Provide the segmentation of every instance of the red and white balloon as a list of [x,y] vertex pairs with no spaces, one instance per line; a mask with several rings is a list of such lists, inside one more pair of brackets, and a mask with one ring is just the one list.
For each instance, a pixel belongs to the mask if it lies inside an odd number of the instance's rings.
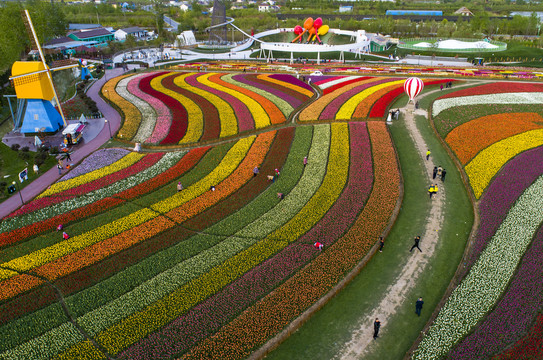
[[404,84],[404,89],[405,93],[409,96],[409,100],[412,101],[422,90],[424,86],[424,85],[423,81],[419,78],[415,77],[411,77],[406,80]]

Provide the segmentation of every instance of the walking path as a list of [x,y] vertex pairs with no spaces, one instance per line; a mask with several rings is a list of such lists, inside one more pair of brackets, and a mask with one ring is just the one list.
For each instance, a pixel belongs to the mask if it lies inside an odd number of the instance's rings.
[[[427,112],[421,109],[415,110],[413,103],[401,110],[407,128],[416,146],[418,154],[424,162],[428,176],[428,185],[438,182],[439,192],[433,196],[425,230],[420,234],[422,254],[415,248],[411,254],[409,259],[399,275],[385,292],[385,296],[372,312],[360,321],[358,329],[353,332],[351,339],[345,346],[339,357],[343,359],[360,359],[369,351],[374,328],[370,326],[375,318],[384,319],[390,319],[396,312],[398,307],[406,301],[407,295],[416,284],[421,274],[425,271],[429,260],[433,255],[439,238],[439,234],[443,221],[443,211],[446,195],[444,183],[432,178],[434,163],[425,159],[428,147],[415,123],[415,115],[427,116]],[[433,93],[429,91],[426,95]]]
[[[121,75],[124,71],[121,67],[115,69],[107,70],[106,76],[94,82],[86,94],[93,99],[104,116],[102,120],[92,120],[102,122],[101,129],[97,135],[89,142],[76,146],[71,154],[72,163],[76,164],[78,163],[101,146],[110,139],[109,128],[104,126],[104,119],[109,121],[111,126],[111,132],[114,134],[120,127],[121,118],[117,111],[107,104],[99,95],[99,91],[106,80]],[[61,175],[59,175],[57,167],[55,166],[42,174],[28,186],[21,190],[21,196],[25,202],[31,200],[64,175],[67,171],[63,170]],[[2,202],[0,209],[0,219],[8,215],[12,212],[21,207],[21,200],[19,196],[15,195]]]

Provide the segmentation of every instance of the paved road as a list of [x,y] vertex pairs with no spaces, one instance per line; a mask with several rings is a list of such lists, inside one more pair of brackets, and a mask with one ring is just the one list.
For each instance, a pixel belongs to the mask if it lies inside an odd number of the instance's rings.
[[[98,108],[110,123],[112,133],[114,133],[120,128],[121,116],[99,96],[99,92],[106,79],[106,75],[93,84],[86,94],[97,103]],[[48,171],[42,174],[29,185],[22,189],[21,194],[25,202],[29,201],[42,192],[66,173],[66,169],[62,171],[62,175],[59,175],[58,170],[55,166]],[[89,142],[76,147],[74,152],[71,154],[72,162],[76,164],[93,152],[110,139],[109,128],[102,126],[101,131]],[[0,219],[9,214],[21,206],[21,199],[16,193],[0,204]],[[121,75],[124,71],[121,67],[115,69],[107,70],[107,80],[119,75]]]

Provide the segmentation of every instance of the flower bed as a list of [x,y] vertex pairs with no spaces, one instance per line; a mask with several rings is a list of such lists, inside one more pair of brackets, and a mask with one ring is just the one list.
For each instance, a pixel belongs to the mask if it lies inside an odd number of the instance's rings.
[[[142,75],[134,75],[121,79],[117,84],[115,90],[119,96],[123,98],[125,101],[118,105],[122,108],[125,114],[125,118],[121,128],[118,133],[123,135],[123,137],[128,140],[132,140],[136,134],[144,117],[148,117],[153,111],[148,105],[130,93],[127,87],[129,82],[138,78]],[[141,112],[145,110],[145,114]],[[130,117],[126,115],[130,113]],[[136,110],[133,109],[134,106]]]
[[414,359],[436,359],[448,353],[452,346],[470,331],[483,317],[488,311],[492,309],[514,274],[515,270],[525,251],[543,220],[543,177],[539,177],[535,182],[524,191],[515,204],[509,211],[506,217],[468,274],[451,294],[414,354]]
[[268,76],[269,81],[275,82],[299,92],[305,95],[309,98],[313,96],[314,92],[311,86],[292,76],[288,74],[272,74]]
[[543,145],[543,129],[538,129],[525,132],[500,141],[490,146],[483,150],[471,161],[465,167],[466,175],[468,176],[470,184],[474,192],[475,197],[479,198],[497,172],[512,158],[524,151]]
[[373,77],[360,77],[356,76],[358,77],[347,77],[344,79],[340,79],[343,81],[333,81],[325,83],[319,86],[323,90],[323,94],[328,94],[337,90],[345,86],[367,80],[373,79]]
[[117,84],[124,79],[133,75],[127,74],[112,79],[105,83],[101,90],[102,92],[102,96],[112,102],[122,111],[123,123],[121,128],[117,134],[117,137],[127,139],[131,139],[135,134],[139,125],[139,121],[141,118],[141,114],[134,105],[127,101],[117,93],[116,88]]
[[543,93],[531,92],[520,92],[516,93],[506,93],[470,96],[439,99],[434,102],[431,115],[436,116],[441,112],[452,107],[471,105],[490,104],[539,104],[543,102]]
[[505,350],[501,353],[492,359],[499,360],[513,359],[515,360],[526,359],[535,360],[543,358],[543,315],[540,314],[537,318],[536,322],[527,335],[511,347]]
[[276,88],[281,90],[281,91],[299,99],[303,103],[314,95],[312,91],[310,95],[305,89],[292,85],[294,84],[286,83],[286,84],[271,78],[269,74],[262,74],[258,75],[256,74],[246,75],[252,80],[260,82],[268,86]]
[[509,93],[543,92],[543,84],[532,83],[510,82],[500,82],[498,83],[493,83],[485,84],[473,87],[466,89],[461,89],[457,91],[444,95],[439,98],[440,99],[468,96],[492,94]]
[[479,152],[495,143],[512,136],[528,131],[543,127],[543,118],[540,114],[534,113],[507,113],[503,114],[489,115],[468,122],[461,125],[452,130],[447,136],[445,140],[462,164],[465,165],[476,156]]
[[162,79],[168,75],[168,73],[162,72],[154,73],[140,82],[140,90],[148,95],[147,100],[154,108],[157,113],[157,120],[152,135],[145,142],[152,144],[157,144],[166,137],[167,134],[172,122],[172,114],[168,105],[161,100],[164,95],[155,89],[160,83]]
[[147,76],[140,76],[129,81],[127,87],[128,92],[132,94],[133,102],[138,108],[142,114],[142,120],[139,128],[136,134],[132,140],[135,142],[143,143],[152,135],[155,125],[157,122],[157,113],[151,103],[147,102],[150,97],[147,94],[140,90],[140,83],[143,81],[149,81],[146,79],[155,75],[144,74]]

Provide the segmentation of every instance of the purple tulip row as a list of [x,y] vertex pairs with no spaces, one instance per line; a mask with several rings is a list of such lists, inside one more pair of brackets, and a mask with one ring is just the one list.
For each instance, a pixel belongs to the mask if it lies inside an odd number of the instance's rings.
[[306,83],[288,74],[274,74],[270,76],[270,77],[277,80],[292,84],[293,85],[301,87],[308,90],[312,92],[314,91],[312,87]]
[[373,180],[372,158],[369,137],[365,123],[352,123],[350,127],[351,162],[348,182],[340,197],[321,221],[306,234],[274,256],[253,269],[164,328],[124,351],[119,358],[134,359],[166,359],[182,354],[216,331],[250,305],[282,283],[320,253],[312,245],[316,240],[328,247],[344,234],[357,217],[371,191]]
[[[520,336],[528,330],[539,310],[543,305],[543,238],[543,228],[540,228],[531,245],[527,250],[509,286],[493,310],[474,331],[457,345],[449,354],[449,358],[460,359],[487,358],[493,354],[502,350],[510,344],[518,340]],[[474,253],[470,260],[471,265],[503,220],[508,210],[525,189],[533,183],[539,176],[543,175],[543,146],[526,152],[520,155],[507,164],[498,175],[486,192],[480,204],[481,224],[474,248]]]
[[270,86],[266,86],[260,83],[249,80],[246,75],[239,74],[232,77],[236,81],[252,86],[270,93],[286,101],[295,108],[296,108],[302,104],[302,101],[288,94]]

